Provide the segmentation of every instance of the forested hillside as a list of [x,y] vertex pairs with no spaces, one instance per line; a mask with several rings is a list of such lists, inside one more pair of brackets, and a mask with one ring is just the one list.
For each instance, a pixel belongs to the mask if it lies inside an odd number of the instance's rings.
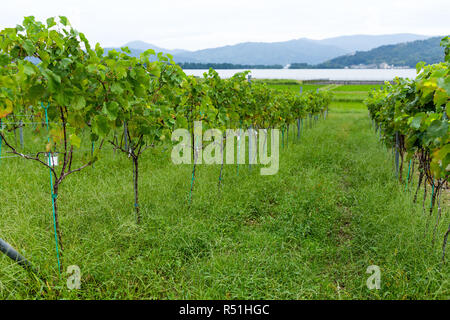
[[440,45],[441,37],[434,37],[426,40],[421,40],[393,45],[387,45],[376,48],[369,51],[358,51],[354,54],[350,55],[341,56],[320,64],[315,67],[320,68],[340,68],[349,67],[353,65],[369,65],[374,64],[378,65],[384,63],[396,66],[408,66],[413,68],[418,62],[423,61],[429,64],[437,63],[444,60],[444,50]]

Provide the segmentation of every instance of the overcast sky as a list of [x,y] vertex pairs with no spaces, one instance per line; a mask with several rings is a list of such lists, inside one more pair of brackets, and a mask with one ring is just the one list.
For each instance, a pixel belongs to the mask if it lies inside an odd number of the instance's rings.
[[120,46],[130,41],[140,40],[169,49],[179,48],[193,50],[232,44],[248,41],[260,41],[269,42],[290,40],[305,37],[315,39],[320,39],[342,35],[367,34],[414,33],[428,35],[439,35],[450,34],[450,0],[320,0],[314,1],[284,0],[143,0],[2,0],[0,8],[0,29],[21,23],[24,16],[32,15],[43,21],[49,16],[66,15],[76,29],[85,33],[92,44],[99,42],[103,46]]

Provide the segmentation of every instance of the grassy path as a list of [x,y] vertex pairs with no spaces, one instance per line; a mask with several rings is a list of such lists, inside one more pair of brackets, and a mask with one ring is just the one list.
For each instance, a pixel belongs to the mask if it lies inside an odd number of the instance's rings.
[[[171,165],[167,151],[157,149],[150,152],[142,166],[141,194],[144,223],[139,227],[135,225],[132,204],[131,165],[123,156],[107,154],[95,167],[79,175],[74,175],[61,192],[61,221],[65,241],[64,266],[79,264],[83,274],[82,289],[77,292],[64,289],[65,279],[58,281],[52,240],[47,171],[34,164],[18,160],[3,162],[0,167],[2,181],[0,211],[0,234],[26,255],[45,272],[54,288],[46,293],[19,268],[0,255],[0,298],[78,298],[237,299],[333,299],[370,298],[379,299],[450,298],[450,268],[440,263],[440,246],[431,247],[430,235],[423,235],[426,220],[419,205],[414,207],[411,202],[412,195],[394,180],[391,158],[371,130],[366,111],[344,109],[334,104],[327,120],[319,123],[303,135],[300,142],[293,142],[293,132],[288,147],[281,151],[279,174],[272,176],[260,176],[255,167],[251,172],[244,165],[236,176],[236,166],[225,166],[222,193],[217,190],[219,166],[199,166],[192,207],[186,206],[192,167]],[[366,268],[370,265],[378,265],[381,270],[381,290],[368,290]],[[450,219],[444,209],[440,235]]]

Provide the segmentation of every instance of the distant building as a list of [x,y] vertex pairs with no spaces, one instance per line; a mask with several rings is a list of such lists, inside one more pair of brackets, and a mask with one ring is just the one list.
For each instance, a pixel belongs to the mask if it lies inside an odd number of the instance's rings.
[[353,69],[376,69],[377,67],[377,65],[375,64],[368,64],[370,65],[363,64],[359,64],[357,65],[351,65],[350,68]]
[[393,66],[394,69],[409,69],[412,67],[406,66]]
[[392,69],[408,69],[411,67],[405,66],[401,66],[389,65],[388,63],[384,62],[383,62],[379,64],[362,64],[347,66],[343,68],[348,69]]
[[391,69],[394,67],[392,66],[391,66],[385,62],[379,64],[379,69]]

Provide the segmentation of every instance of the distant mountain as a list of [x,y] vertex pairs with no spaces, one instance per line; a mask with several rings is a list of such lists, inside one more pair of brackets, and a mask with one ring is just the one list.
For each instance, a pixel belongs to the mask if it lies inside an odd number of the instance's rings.
[[358,51],[354,54],[341,56],[330,60],[316,66],[318,68],[342,68],[360,65],[378,65],[385,63],[389,65],[400,66],[406,66],[414,68],[417,63],[421,61],[431,64],[444,61],[444,49],[440,45],[441,37],[434,37],[426,40],[420,40],[392,45],[387,45],[376,48],[369,51]]
[[[181,49],[172,49],[174,50],[162,48],[155,45],[151,44],[141,41],[134,41],[127,43],[120,47],[128,47],[131,52],[131,56],[139,57],[140,54],[145,51],[149,49],[153,49],[156,53],[160,52],[172,54],[172,55],[179,54],[189,53],[190,51],[185,50]],[[104,49],[106,55],[110,50],[122,51],[119,49],[121,48],[112,47],[107,47],[105,48]]]
[[185,53],[189,52],[189,51],[181,49],[176,49],[172,50],[159,47],[155,45],[151,44],[141,41],[133,41],[123,45],[128,47],[131,49],[136,49],[142,52],[146,50],[151,49],[155,50],[155,52],[161,52],[173,54],[178,54]]
[[285,65],[293,61],[306,61],[309,63],[318,63],[346,53],[347,51],[337,47],[315,43],[308,40],[290,40],[292,41],[270,43],[254,42],[249,42],[209,49],[200,50],[192,52],[173,55],[176,62],[210,62],[221,63],[244,64],[280,64]]
[[[315,43],[308,40],[291,40],[291,41],[271,43],[260,43],[252,42],[242,43],[235,45],[195,51],[190,51],[178,49],[174,50],[165,49],[157,46],[140,41],[135,41],[125,44],[130,50],[133,56],[139,56],[139,54],[148,49],[152,49],[158,52],[169,53],[173,55],[176,62],[209,63],[227,63],[249,65],[257,64],[262,65],[287,64],[294,60],[301,59],[313,63],[319,63],[340,55],[347,53],[347,51],[336,47]],[[120,48],[105,48],[105,53],[113,49],[120,50]]]
[[405,34],[379,35],[355,35],[335,37],[322,40],[314,40],[322,44],[335,46],[343,49],[349,52],[360,51],[367,51],[383,45],[388,45],[427,39],[429,36],[413,34],[403,33]]
[[[140,50],[131,48],[129,48],[131,52],[131,56],[138,57],[139,57],[140,53],[144,52],[144,50]],[[119,48],[107,47],[105,49],[104,47],[104,52],[105,56],[110,50],[115,50],[120,52],[122,50]]]
[[[321,40],[313,40],[305,38],[281,42],[274,42],[270,43],[260,42],[250,42],[192,51],[177,49],[172,50],[163,48],[141,41],[133,41],[126,44],[135,56],[148,49],[152,49],[158,52],[170,53],[174,56],[174,60],[179,63],[226,63],[246,65],[273,65],[277,64],[286,65],[293,62],[297,62],[311,64],[319,64],[334,58],[357,51],[368,50],[382,45],[393,44],[427,38],[426,36],[411,34],[396,34],[392,35],[382,35],[378,36],[364,35],[345,36],[325,39]],[[106,48],[105,52],[114,48]]]

